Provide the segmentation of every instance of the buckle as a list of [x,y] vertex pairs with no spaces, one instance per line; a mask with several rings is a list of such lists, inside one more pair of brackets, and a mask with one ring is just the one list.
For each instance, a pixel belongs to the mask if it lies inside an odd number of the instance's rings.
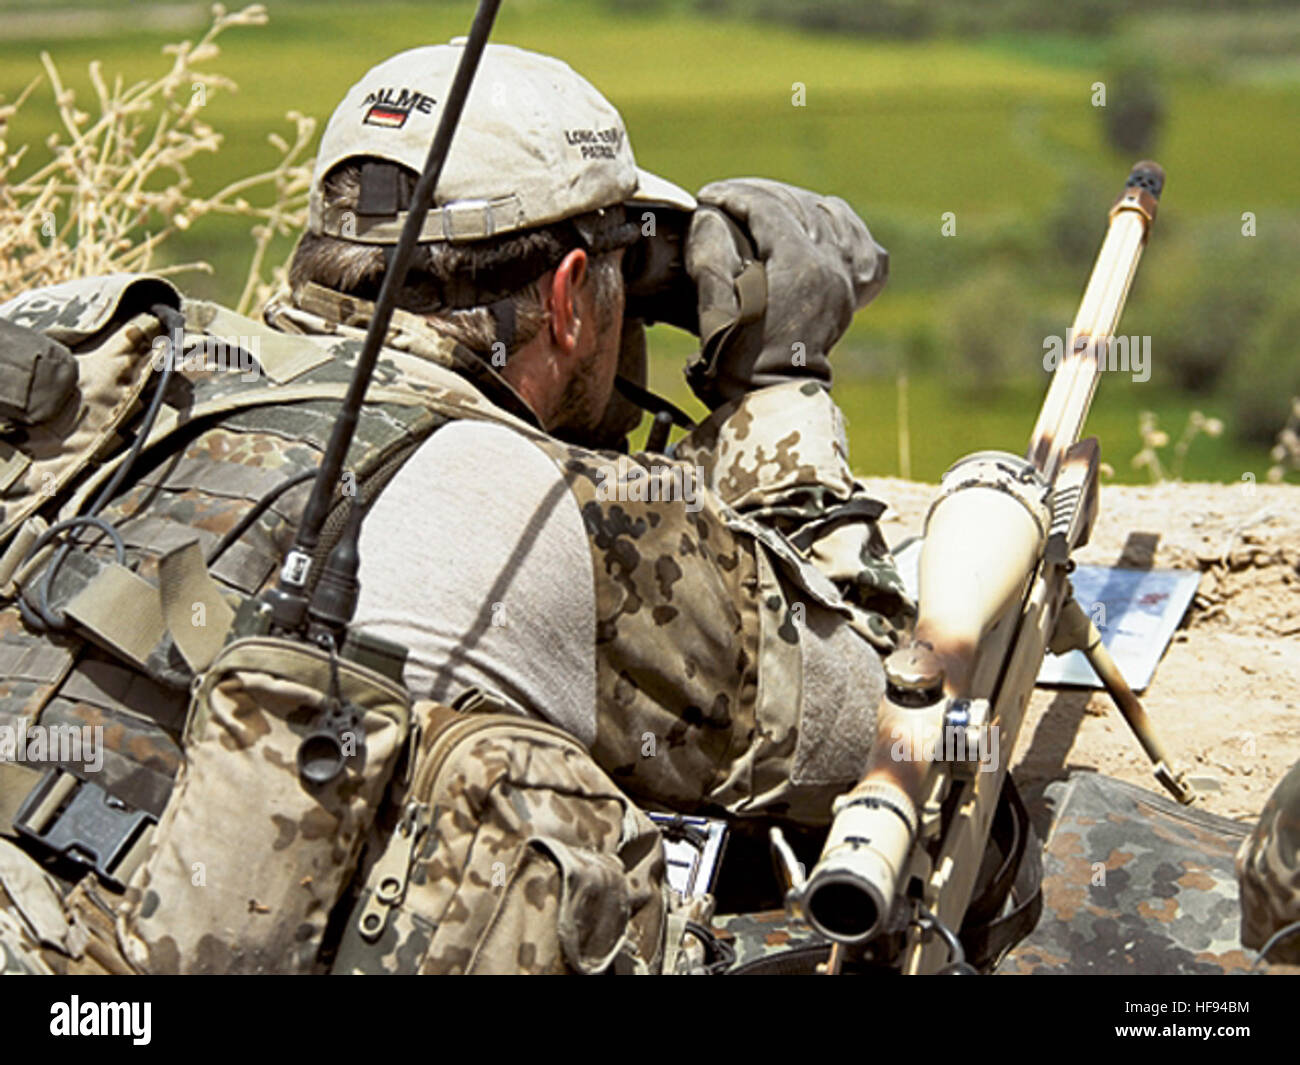
[[19,835],[66,859],[91,868],[110,886],[123,889],[145,857],[157,820],[146,811],[133,809],[124,802],[108,794],[100,785],[84,780],[58,767],[48,769],[17,811],[12,824]]
[[711,892],[721,863],[728,832],[727,822],[712,818],[655,812],[647,814],[662,835],[669,885],[686,900]]
[[440,207],[441,221],[443,238],[447,241],[483,239],[494,235],[496,227],[493,212],[493,203],[485,199],[474,199],[451,202]]

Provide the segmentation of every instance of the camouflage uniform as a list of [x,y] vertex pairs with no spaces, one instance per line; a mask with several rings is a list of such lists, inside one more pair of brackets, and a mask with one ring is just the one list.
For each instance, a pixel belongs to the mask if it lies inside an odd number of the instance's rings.
[[[1251,833],[1242,843],[1236,857],[1236,870],[1241,892],[1241,941],[1247,946],[1259,951],[1271,936],[1287,925],[1300,920],[1300,763],[1296,763],[1282,779],[1272,793]],[[1284,940],[1269,952],[1268,961],[1300,964],[1300,931]]]
[[[598,729],[592,756],[634,799],[680,812],[722,811],[784,816],[810,824],[826,823],[831,800],[855,780],[874,736],[858,720],[853,754],[827,765],[835,721],[801,729],[802,642],[832,636],[845,654],[891,651],[913,611],[875,521],[885,507],[869,498],[849,470],[842,417],[824,389],[812,383],[792,382],[760,390],[725,405],[674,448],[674,456],[640,453],[622,456],[563,443],[519,422],[511,422],[559,465],[584,517],[596,578]],[[268,319],[281,328],[359,336],[365,305],[318,291],[309,311],[279,303],[268,308]],[[667,500],[672,493],[617,493],[620,499],[601,498],[612,469],[624,485],[634,478],[694,477],[698,468],[705,475],[697,510]],[[403,315],[391,342],[414,352],[433,352],[442,340],[415,318]],[[492,395],[510,390],[500,381]]]
[[[873,737],[850,713],[842,723],[801,720],[803,668],[800,645],[835,631],[843,655],[869,655],[890,649],[911,612],[874,519],[883,508],[866,498],[848,470],[841,416],[822,388],[794,382],[761,390],[724,406],[675,448],[675,456],[594,452],[532,432],[526,434],[558,464],[578,501],[590,542],[597,599],[598,731],[591,755],[621,790],[644,805],[681,811],[782,816],[814,824],[828,821],[830,801],[855,780]],[[650,500],[671,495],[646,491],[646,500],[601,498],[612,464],[624,485],[639,476],[669,481],[675,472],[704,474],[699,510]],[[313,302],[321,316],[282,306],[270,309],[271,319],[310,330],[359,328],[365,318],[350,300]],[[418,919],[399,922],[385,960],[355,963],[355,970],[400,968],[400,952],[426,950]],[[855,753],[839,760],[827,755],[828,731],[857,729]],[[471,971],[484,957],[457,940],[458,957],[444,955],[442,971]],[[412,872],[448,872],[426,845]],[[396,342],[416,350],[428,336],[418,323],[403,321],[410,332]],[[471,763],[467,794],[481,794],[496,786],[477,779]],[[500,811],[503,805],[476,800],[476,808]],[[540,913],[534,929],[552,927]]]
[[[625,853],[631,914],[645,913],[634,969],[659,966],[668,903],[648,903],[647,881],[662,886],[662,862],[641,865],[654,830],[618,794],[670,809],[777,815],[812,824],[828,821],[830,800],[851,781],[872,740],[870,722],[859,721],[846,756],[834,722],[801,722],[802,644],[831,635],[845,654],[888,650],[911,610],[874,521],[881,510],[850,476],[839,414],[822,388],[792,381],[730,402],[677,447],[675,457],[600,453],[561,443],[541,432],[520,399],[486,365],[409,316],[397,314],[348,462],[364,497],[373,496],[424,437],[451,418],[501,421],[527,436],[561,468],[584,516],[597,582],[599,723],[596,741],[587,786],[613,817],[608,831],[574,841],[596,854]],[[343,299],[322,315],[281,302],[267,311],[279,334],[208,304],[186,304],[187,344],[203,344],[203,333],[259,337],[265,366],[255,389],[228,371],[185,369],[172,421],[194,427],[165,437],[138,478],[101,512],[121,530],[140,587],[152,588],[162,555],[196,536],[206,556],[269,489],[316,466],[358,344],[360,308]],[[7,678],[0,694],[0,724],[104,724],[104,788],[169,824],[173,779],[184,760],[180,737],[193,667],[166,628],[123,649],[108,618],[90,617],[75,636],[46,637],[27,632],[14,605],[0,613],[0,652]],[[103,915],[117,907],[119,943],[144,926],[153,942],[111,957],[111,967],[166,971],[265,967],[265,959],[233,958],[221,943],[163,949],[185,929],[148,928],[152,906],[136,877],[125,902],[93,903],[94,880],[84,881],[67,923],[101,929]],[[308,486],[291,488],[207,566],[226,600],[254,594],[269,582],[293,535]],[[4,313],[34,328],[59,331],[79,356],[96,351],[106,328],[94,280],[24,297]],[[701,467],[709,484],[698,512],[660,503],[602,500],[597,489],[611,463],[625,471]],[[42,942],[20,905],[6,908],[6,963],[18,969],[66,968],[75,951]],[[54,604],[73,614],[80,592],[113,566],[111,549],[90,546],[52,582]],[[114,323],[148,343],[159,327],[127,302],[119,279]],[[283,847],[339,830],[308,818],[276,829]],[[604,962],[615,939],[561,952],[570,969]],[[333,861],[341,878],[355,861],[365,827],[357,823]],[[254,717],[221,741],[235,750],[259,741]],[[550,871],[519,897],[560,891],[567,878]],[[72,513],[105,477],[104,469],[79,486],[62,513]],[[303,936],[313,943],[332,899],[322,896]],[[312,959],[289,952],[275,964],[311,969]],[[268,753],[271,764],[297,785],[292,762]],[[165,840],[155,841],[142,876],[156,868]],[[470,807],[492,788],[460,790]],[[444,954],[445,971],[473,967]],[[454,827],[470,832],[472,815],[463,811]],[[559,965],[555,947],[540,966]],[[510,967],[497,949],[492,968]],[[239,818],[235,807],[212,816]],[[651,736],[656,756],[642,755]]]

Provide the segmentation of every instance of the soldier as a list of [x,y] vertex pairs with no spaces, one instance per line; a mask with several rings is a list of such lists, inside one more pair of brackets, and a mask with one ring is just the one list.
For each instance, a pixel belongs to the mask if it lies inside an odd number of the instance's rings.
[[1300,965],[1300,766],[1299,762],[1285,774],[1270,796],[1255,827],[1239,848],[1236,858],[1236,868],[1241,894],[1241,942],[1259,953],[1268,962]]
[[[418,748],[387,806],[413,816],[331,821],[342,884],[366,841],[353,890],[313,898],[305,924],[272,910],[265,940],[298,945],[247,951],[206,930],[179,874],[207,826],[177,813],[171,778],[185,762],[192,794],[206,756],[193,730],[179,744],[185,692],[217,652],[167,612],[171,548],[197,534],[204,564],[227,598],[265,587],[289,542],[328,422],[327,392],[345,375],[384,275],[459,52],[458,44],[405,51],[366,73],[332,115],[317,158],[309,226],[292,257],[289,292],[266,307],[258,359],[266,380],[237,392],[228,374],[186,371],[180,431],[96,514],[116,535],[74,554],[96,563],[23,565],[24,625],[10,607],[0,660],[25,663],[0,704],[0,721],[107,723],[114,733],[101,787],[120,802],[158,820],[156,837],[120,866],[83,878],[63,905],[71,931],[33,928],[21,903],[2,912],[12,969],[176,971],[287,968],[342,971],[650,971],[674,968],[688,914],[666,888],[654,830],[635,806],[824,825],[834,796],[856,781],[870,747],[884,678],[879,662],[912,612],[876,523],[883,509],[851,476],[842,416],[830,398],[829,349],[886,280],[887,255],[844,201],[757,179],[716,182],[693,197],[636,167],[619,113],[564,63],[507,46],[488,46],[386,341],[386,352],[348,466],[360,478],[362,595],[353,631],[405,646],[404,685],[420,702]],[[684,253],[703,345],[687,377],[713,413],[666,454],[627,453],[622,441],[641,413],[613,392],[616,373],[644,377],[644,327],[625,313],[624,255],[671,212],[692,212]],[[448,705],[497,712],[498,734],[461,753],[441,800],[415,790],[452,725]],[[6,306],[5,317],[84,349],[104,333],[49,293]],[[0,844],[0,882],[12,898],[21,884],[52,914],[60,888],[21,854]],[[164,632],[142,640],[101,590],[156,598],[163,583]],[[254,326],[210,305],[184,303],[186,337]],[[354,897],[361,917],[330,947],[323,915]],[[113,278],[95,299],[119,309],[140,283]],[[321,830],[305,818],[270,849],[305,847]],[[255,747],[269,727],[225,735],[225,748]],[[375,912],[396,861],[402,887]],[[556,724],[570,740],[509,721]],[[65,839],[77,836],[73,814],[59,813]],[[490,863],[466,843],[489,837]],[[26,832],[28,850],[55,834]]]

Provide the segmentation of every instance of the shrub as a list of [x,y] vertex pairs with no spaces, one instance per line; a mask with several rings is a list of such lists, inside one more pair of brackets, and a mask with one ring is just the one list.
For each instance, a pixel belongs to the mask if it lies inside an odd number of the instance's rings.
[[1098,109],[1108,143],[1125,156],[1144,156],[1153,154],[1165,113],[1164,97],[1154,65],[1143,59],[1123,60],[1106,79],[1106,106]]
[[1022,366],[1025,353],[1042,352],[1041,336],[1035,339],[1027,303],[1022,287],[1011,272],[999,265],[985,270],[960,285],[954,292],[942,314],[944,342],[956,385],[972,395],[983,398],[997,393],[1016,369]]
[[1283,295],[1252,332],[1229,376],[1229,383],[1236,434],[1248,443],[1271,445],[1292,412],[1292,397],[1300,395],[1300,285],[1292,285],[1289,293]]
[[1151,334],[1154,371],[1166,383],[1201,394],[1212,391],[1242,358],[1248,341],[1275,300],[1276,276],[1283,275],[1282,263],[1272,252],[1294,262],[1296,256],[1263,237],[1244,239],[1228,220],[1215,223],[1215,231],[1185,234],[1153,248],[1152,261],[1143,265],[1142,294],[1124,331]]
[[268,139],[281,153],[280,163],[271,170],[236,180],[210,196],[195,195],[189,168],[197,158],[220,151],[222,136],[199,117],[211,94],[235,89],[232,83],[206,66],[221,53],[215,39],[229,27],[265,25],[266,8],[255,4],[232,14],[214,4],[212,25],[196,45],[188,41],[163,48],[172,58],[171,68],[157,78],[125,86],[122,77],[107,81],[98,62],[89,65],[97,115],[81,109],[74,92],[66,88],[50,55],[41,56],[62,126],[44,141],[51,158],[20,178],[17,174],[32,146],[8,144],[12,119],[40,82],[33,82],[14,103],[0,106],[0,301],[36,286],[109,272],[168,272],[208,268],[205,263],[158,266],[158,250],[171,236],[210,214],[233,214],[250,219],[253,245],[247,279],[237,309],[245,311],[272,287],[263,279],[264,257],[273,237],[294,232],[304,224],[311,169],[303,157],[314,131],[314,121],[293,111],[287,116],[294,128],[292,142],[272,133]]

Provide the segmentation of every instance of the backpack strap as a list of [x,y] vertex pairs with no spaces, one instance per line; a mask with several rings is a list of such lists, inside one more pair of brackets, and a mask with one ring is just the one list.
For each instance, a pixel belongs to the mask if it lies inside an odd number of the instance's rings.
[[196,539],[164,555],[159,562],[159,595],[164,626],[186,662],[196,675],[201,673],[213,662],[223,646],[236,614],[222,595],[220,587],[210,574]]
[[[198,405],[183,412],[164,409],[143,447],[142,454],[157,446],[173,434],[201,420],[232,412],[263,406],[295,403],[316,400],[342,400],[349,386],[346,382],[317,382],[273,388],[255,389],[229,394]],[[83,508],[87,499],[113,474],[125,457],[121,454],[103,465],[77,491],[64,509],[64,514],[76,514]],[[367,403],[389,403],[409,407],[427,405],[421,396],[413,391],[387,388],[371,388],[367,393]]]
[[226,342],[235,339],[257,346],[248,353],[255,359],[267,377],[277,385],[285,385],[335,358],[329,346],[271,330],[267,326],[214,303],[196,300],[186,300],[182,307],[188,326]]

